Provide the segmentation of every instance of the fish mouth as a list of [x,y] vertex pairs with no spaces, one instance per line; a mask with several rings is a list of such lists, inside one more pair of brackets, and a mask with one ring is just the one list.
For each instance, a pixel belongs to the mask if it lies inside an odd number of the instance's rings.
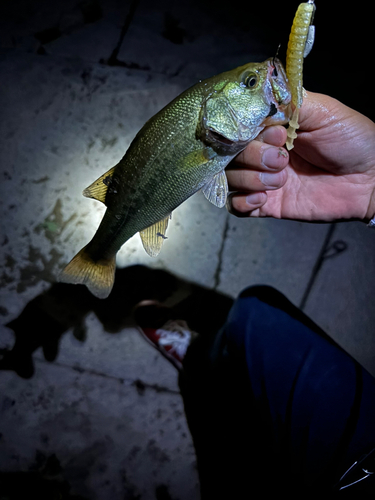
[[267,118],[270,117],[274,116],[278,111],[276,105],[273,103],[271,103],[270,107],[270,111],[268,115],[267,114]]
[[270,107],[269,112],[263,125],[268,126],[270,125],[287,123],[291,116],[291,94],[285,70],[278,59],[269,59],[268,62],[269,67],[268,78],[268,84],[265,89],[266,98],[268,101]]
[[286,124],[290,120],[292,112],[291,103],[285,104],[276,104],[273,102],[271,102],[269,112],[262,125],[265,126]]

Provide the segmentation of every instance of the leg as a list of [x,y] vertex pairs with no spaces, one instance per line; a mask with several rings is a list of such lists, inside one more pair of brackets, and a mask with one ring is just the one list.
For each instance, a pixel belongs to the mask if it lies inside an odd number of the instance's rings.
[[[281,294],[270,287],[253,287],[244,291],[234,305],[223,328],[216,336],[209,340],[202,338],[190,347],[184,361],[185,372],[181,377],[181,386],[187,416],[196,448],[203,498],[246,498],[261,488],[266,494],[289,492],[289,498],[308,498],[308,494],[327,493],[354,461],[375,447],[375,383],[370,375]],[[371,480],[366,480],[358,488],[371,489]],[[353,489],[354,498],[364,498],[365,494]],[[351,494],[349,487],[345,494]]]

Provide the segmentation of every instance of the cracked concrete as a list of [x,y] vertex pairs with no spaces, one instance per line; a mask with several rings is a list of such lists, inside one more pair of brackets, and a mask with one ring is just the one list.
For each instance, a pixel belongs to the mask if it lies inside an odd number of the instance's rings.
[[[174,212],[163,249],[157,259],[147,257],[137,235],[120,250],[114,293],[105,302],[93,298],[87,290],[55,283],[60,268],[93,236],[105,208],[81,196],[82,190],[121,158],[131,141],[146,120],[195,81],[251,60],[261,60],[273,54],[281,38],[286,39],[294,6],[285,6],[273,27],[261,6],[242,6],[241,16],[215,2],[184,2],[137,0],[122,3],[115,0],[24,1],[18,0],[1,6],[0,24],[1,120],[0,253],[1,376],[0,472],[45,471],[54,454],[72,493],[88,499],[199,499],[199,489],[193,445],[186,423],[174,368],[142,339],[131,321],[131,308],[142,299],[153,298],[173,303],[189,295],[194,287],[206,287],[234,298],[246,285],[261,283],[275,286],[297,305],[303,302],[305,312],[375,375],[374,311],[372,306],[375,234],[358,222],[336,225],[328,247],[342,241],[347,247],[330,258],[323,246],[330,226],[289,221],[237,219],[210,205],[199,192]],[[313,89],[346,97],[346,90],[308,70],[305,81],[314,83]],[[306,67],[328,66],[327,73],[341,70],[340,55],[325,61],[318,43]],[[364,106],[360,96],[350,95],[348,103]],[[318,272],[311,276],[321,255]],[[330,14],[321,7],[325,20]]]
[[216,290],[219,288],[220,284],[221,276],[223,269],[223,261],[222,263],[223,258],[223,254],[228,234],[229,226],[229,221],[230,217],[227,213],[225,223],[222,235],[222,242],[220,247],[218,251],[218,260],[216,269],[214,275],[214,280],[213,289]]

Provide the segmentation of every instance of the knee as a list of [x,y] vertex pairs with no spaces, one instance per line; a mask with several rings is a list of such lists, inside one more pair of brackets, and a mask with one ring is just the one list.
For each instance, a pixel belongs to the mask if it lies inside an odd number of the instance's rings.
[[272,337],[279,334],[278,326],[281,320],[280,316],[283,315],[280,305],[283,300],[287,300],[282,294],[275,289],[269,286],[258,285],[249,287],[242,291],[230,310],[225,327],[225,336],[228,347],[232,353],[242,351],[247,348],[252,344],[256,338],[262,339],[262,342],[272,342]]
[[233,350],[249,350],[250,346],[254,350],[258,352],[270,349],[278,351],[294,343],[300,343],[301,337],[309,336],[311,331],[322,333],[319,328],[301,311],[295,306],[280,292],[271,286],[257,285],[245,289],[235,302],[230,312],[225,326],[226,340]]
[[291,313],[292,308],[296,309],[290,301],[280,292],[271,286],[263,285],[254,285],[243,290],[234,304],[228,317],[229,322],[235,324],[241,329],[252,324],[252,331],[257,327],[261,327],[263,331],[275,323],[280,321],[280,315]]
[[[254,285],[246,288],[241,292],[237,300],[249,299],[254,298],[263,303],[277,308],[284,309],[286,305],[291,305],[291,302],[280,292],[272,286],[264,285]],[[248,303],[253,303],[250,299]]]

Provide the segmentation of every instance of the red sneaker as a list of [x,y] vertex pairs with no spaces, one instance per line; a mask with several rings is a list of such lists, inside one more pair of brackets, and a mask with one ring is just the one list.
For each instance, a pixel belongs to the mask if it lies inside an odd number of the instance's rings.
[[159,329],[144,327],[138,327],[138,329],[145,339],[172,363],[178,370],[182,370],[182,362],[192,338],[197,334],[191,331],[184,320],[169,320]]

